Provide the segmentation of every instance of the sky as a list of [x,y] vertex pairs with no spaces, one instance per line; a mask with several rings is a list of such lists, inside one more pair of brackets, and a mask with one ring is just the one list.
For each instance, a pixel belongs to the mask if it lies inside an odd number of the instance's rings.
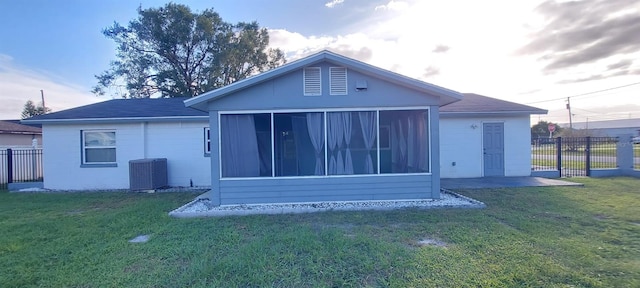
[[[321,50],[327,49],[385,69],[463,93],[474,93],[549,110],[549,114],[532,116],[532,125],[541,120],[562,123],[570,121],[566,103],[569,97],[573,122],[640,118],[640,0],[585,0],[581,1],[533,0],[499,0],[485,1],[463,0],[269,0],[173,1],[189,6],[194,12],[212,8],[226,21],[231,23],[255,21],[270,31],[270,46],[284,51],[289,62]],[[58,0],[0,0],[0,119],[18,119],[26,101],[40,102],[42,89],[47,107],[57,111],[110,99],[106,96],[98,97],[90,92],[97,82],[94,76],[108,69],[110,61],[115,60],[115,44],[100,32],[115,22],[125,25],[137,17],[137,8],[163,7],[168,1],[144,0]]]

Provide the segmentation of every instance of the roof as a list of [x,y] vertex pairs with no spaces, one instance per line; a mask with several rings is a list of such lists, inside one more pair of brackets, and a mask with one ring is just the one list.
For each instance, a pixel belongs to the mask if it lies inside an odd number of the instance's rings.
[[464,97],[462,101],[455,102],[444,106],[439,109],[441,114],[520,114],[546,114],[547,110],[507,101],[471,93],[462,93]]
[[26,125],[19,124],[14,122],[10,120],[0,120],[0,134],[19,134],[34,135],[38,135],[42,134],[41,128],[34,127]]
[[126,99],[115,99],[52,113],[36,116],[23,120],[24,123],[42,123],[83,121],[83,122],[126,121],[134,120],[139,121],[164,121],[173,119],[177,120],[200,119],[207,119],[209,113],[185,107],[184,104],[185,97],[176,97],[174,98],[148,98]]
[[[185,106],[184,101],[188,98],[182,97],[174,98],[153,98],[131,99],[115,99],[61,111],[33,117],[21,121],[28,124],[39,123],[44,123],[99,122],[161,121],[203,120],[208,118],[208,113]],[[487,114],[546,114],[546,110],[475,94],[465,93],[462,100],[439,108],[442,115]],[[15,124],[30,129],[35,128],[24,125]]]
[[440,97],[440,105],[445,105],[462,99],[462,95],[458,92],[412,78],[386,70],[325,50],[301,59],[292,62],[260,74],[235,82],[231,84],[202,94],[196,97],[185,100],[185,106],[191,107],[205,111],[207,110],[207,103],[232,94],[241,90],[270,80],[299,69],[322,62],[327,62],[339,65],[363,74],[383,79],[392,83],[434,95]]

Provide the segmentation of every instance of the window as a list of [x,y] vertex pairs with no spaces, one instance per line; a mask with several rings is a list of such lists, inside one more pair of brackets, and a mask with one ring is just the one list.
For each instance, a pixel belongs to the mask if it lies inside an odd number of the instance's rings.
[[224,114],[220,115],[221,167],[221,177],[226,178],[251,177],[286,177],[385,174],[430,173],[429,125],[427,108],[419,110],[388,110],[289,112],[281,112],[250,114]]
[[226,114],[220,116],[221,169],[222,177],[259,177],[272,176],[272,158],[271,153],[272,149],[271,124],[271,114]]
[[116,164],[116,135],[115,131],[99,130],[97,131],[82,131],[82,148],[83,164]]
[[308,113],[274,113],[274,132],[276,137],[274,140],[275,162],[275,176],[298,176],[325,175],[324,162],[325,157],[324,146],[324,116],[322,112],[312,112]]
[[[380,143],[381,149],[384,144],[388,144],[390,149],[380,152],[380,173],[425,173],[429,172],[429,139],[428,110],[392,110],[390,111],[380,111],[380,123],[381,127],[388,126],[390,127],[388,143]],[[381,138],[383,137],[381,129]]]
[[206,154],[210,154],[211,152],[211,144],[210,129],[209,127],[205,127],[204,130],[204,153]]
[[330,95],[347,95],[347,69],[344,67],[330,67],[329,70],[330,78]]
[[308,67],[303,69],[303,76],[304,96],[319,96],[322,94],[321,83],[321,67]]

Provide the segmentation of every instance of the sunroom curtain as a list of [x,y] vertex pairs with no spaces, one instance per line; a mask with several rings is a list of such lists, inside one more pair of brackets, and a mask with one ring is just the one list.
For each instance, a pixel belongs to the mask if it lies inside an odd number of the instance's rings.
[[253,115],[221,115],[221,139],[222,151],[221,155],[222,169],[222,177],[255,177],[260,176],[260,160]]
[[352,136],[352,112],[342,112],[342,117],[344,132],[345,148],[344,169],[343,174],[349,175],[354,174],[353,163],[350,147],[351,140]]
[[392,164],[392,173],[401,173],[406,172],[406,168],[407,148],[405,135],[404,131],[404,127],[406,127],[402,118],[400,118],[392,122],[391,128]]
[[358,112],[359,119],[361,124],[361,129],[364,141],[365,147],[367,151],[365,159],[364,168],[364,174],[371,174],[375,173],[372,159],[371,155],[371,151],[375,143],[377,130],[376,127],[376,112]]
[[329,171],[328,169],[330,175],[338,175],[344,173],[344,160],[342,156],[341,150],[342,144],[344,137],[344,131],[343,118],[340,112],[332,112],[327,114],[327,119],[328,131],[327,133],[330,156],[329,163]]
[[307,113],[306,116],[307,128],[310,139],[315,151],[316,159],[314,175],[324,175],[324,156],[323,152],[324,142],[324,137],[323,120],[322,113]]

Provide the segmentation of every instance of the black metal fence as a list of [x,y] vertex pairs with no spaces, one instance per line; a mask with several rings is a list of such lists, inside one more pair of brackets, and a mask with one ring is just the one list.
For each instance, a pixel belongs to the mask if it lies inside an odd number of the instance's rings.
[[0,190],[8,189],[8,183],[23,182],[36,182],[43,181],[42,156],[42,149],[22,148],[16,148],[12,149],[6,149],[0,150]]
[[561,171],[561,177],[586,176],[590,176],[591,169],[601,169],[614,168],[618,167],[616,153],[618,138],[614,137],[556,137],[558,138],[545,139],[545,141],[532,141],[532,171],[556,170]]

